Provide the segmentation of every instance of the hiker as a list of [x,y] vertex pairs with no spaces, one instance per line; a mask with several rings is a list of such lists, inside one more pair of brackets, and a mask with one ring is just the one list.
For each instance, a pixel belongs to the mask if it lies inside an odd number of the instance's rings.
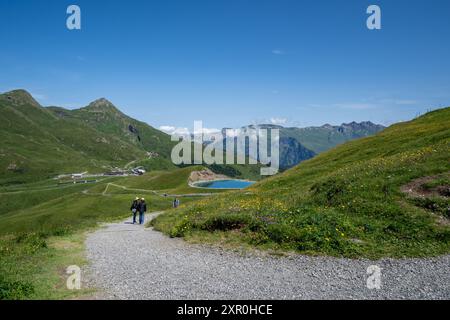
[[173,202],[173,208],[178,208],[178,207],[180,203],[180,202],[176,197]]
[[139,197],[136,197],[134,201],[132,203],[130,210],[132,211],[133,215],[133,224],[137,223],[136,222],[136,215],[139,208]]
[[139,203],[139,224],[144,224],[145,212],[146,214],[147,208],[144,197],[143,199],[142,197],[141,200]]

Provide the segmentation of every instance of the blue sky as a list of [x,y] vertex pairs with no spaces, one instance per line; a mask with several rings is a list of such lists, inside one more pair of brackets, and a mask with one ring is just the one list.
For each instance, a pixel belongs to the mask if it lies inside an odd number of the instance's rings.
[[[419,1],[393,0],[386,1],[342,0],[317,1],[283,0],[190,0],[128,1],[0,0],[0,92],[22,87],[31,92],[41,104],[74,108],[81,107],[100,97],[106,97],[127,114],[156,126],[193,127],[193,120],[203,120],[205,126],[210,128],[235,127],[256,122],[270,122],[301,126],[369,120],[385,124],[410,119],[428,109],[450,105],[450,0]],[[66,27],[66,8],[71,4],[80,5],[82,12],[82,31],[69,31]],[[382,11],[382,30],[371,31],[366,28],[366,8],[371,4],[378,4]]]

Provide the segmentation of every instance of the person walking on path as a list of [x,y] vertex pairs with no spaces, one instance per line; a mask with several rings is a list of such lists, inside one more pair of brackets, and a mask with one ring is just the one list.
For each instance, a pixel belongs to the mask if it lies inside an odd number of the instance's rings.
[[141,198],[141,200],[139,204],[139,223],[140,225],[144,224],[145,214],[147,210],[147,208],[146,203],[144,198]]
[[136,217],[139,207],[139,199],[137,196],[134,201],[132,203],[130,210],[132,211],[133,215],[133,224],[137,223],[136,222]]
[[178,208],[180,203],[180,202],[176,197],[173,201],[173,208]]

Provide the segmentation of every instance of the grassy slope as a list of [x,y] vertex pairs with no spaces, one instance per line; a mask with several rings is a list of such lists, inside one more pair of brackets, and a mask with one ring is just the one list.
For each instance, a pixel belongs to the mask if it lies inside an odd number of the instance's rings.
[[450,171],[450,143],[450,108],[432,112],[410,122],[397,124],[374,136],[350,142],[333,149],[282,174],[265,180],[244,192],[235,192],[194,203],[179,211],[171,211],[159,217],[154,223],[155,227],[173,236],[184,236],[189,239],[217,240],[244,243],[265,247],[291,249],[306,253],[340,255],[351,257],[420,256],[446,253],[450,252],[450,228],[435,222],[437,218],[427,211],[415,206],[399,189],[404,184],[416,178]]
[[[26,91],[17,90],[0,95],[0,133],[2,138],[0,142],[0,186],[14,185],[47,179],[63,173],[84,172],[104,172],[115,166],[143,166],[148,170],[172,170],[176,168],[170,158],[172,148],[175,143],[171,141],[170,136],[142,122],[132,119],[121,112],[107,100],[100,99],[83,108],[76,110],[68,110],[57,107],[42,108]],[[258,178],[259,166],[219,166],[225,169],[233,168],[237,173],[236,177],[254,179]],[[147,152],[156,152],[158,157],[149,159]]]
[[[190,175],[192,171],[201,170],[205,168],[204,166],[190,166],[187,167],[169,171],[155,171],[147,173],[143,176],[135,177],[135,176],[122,179],[117,185],[123,186],[130,190],[136,190],[136,192],[143,190],[148,190],[155,191],[159,194],[165,194],[163,193],[174,195],[204,193],[217,193],[224,192],[224,190],[205,189],[199,188],[193,188],[189,186],[188,181]],[[114,192],[125,192],[117,187]]]
[[142,189],[157,190],[161,192],[174,193],[178,190],[182,189],[188,192],[192,191],[193,188],[189,188],[188,183],[188,179],[192,171],[201,169],[201,166],[196,166],[192,167],[188,167],[175,170],[170,172],[158,171],[149,173],[141,177],[130,177],[125,179],[121,181],[121,185],[123,185],[129,188]]
[[[55,180],[50,180],[16,186],[2,187],[0,193],[0,299],[21,299],[38,298],[42,299],[73,298],[90,293],[85,291],[73,292],[66,290],[64,284],[67,277],[64,272],[65,267],[74,264],[82,266],[85,262],[82,252],[84,231],[96,226],[98,222],[102,222],[129,216],[129,207],[135,196],[145,196],[149,211],[165,210],[171,207],[172,199],[159,196],[142,190],[155,190],[159,193],[184,193],[205,192],[205,190],[188,187],[187,180],[191,171],[202,167],[189,167],[165,172],[152,172],[143,176],[123,178],[107,178],[96,184],[90,185],[73,185],[57,186]],[[182,206],[196,199],[187,197],[182,199]],[[126,189],[115,187],[109,183],[130,188]]]
[[[80,193],[79,187],[72,187],[72,194],[67,190],[55,191],[51,194],[43,191],[41,195],[41,202],[33,206],[4,214],[0,218],[0,299],[50,299],[73,298],[90,293],[85,291],[75,292],[65,289],[65,281],[68,277],[63,271],[70,265],[75,264],[81,266],[85,263],[83,253],[84,231],[96,226],[99,221],[107,221],[124,217],[129,215],[129,206],[136,193],[122,194],[111,194],[103,196],[97,194],[87,195]],[[171,206],[171,200],[152,195],[145,195],[148,203],[149,211],[165,210]],[[14,202],[15,199],[7,199]]]
[[[143,165],[149,170],[166,169],[174,167],[170,160],[171,149],[174,144],[171,140],[170,136],[144,123],[131,118],[124,114],[108,101],[103,98],[92,103],[87,107],[72,111],[59,108],[53,109],[54,112],[75,123],[82,124],[87,124],[91,127],[102,133],[116,137],[125,143],[130,143],[142,150],[155,152],[159,154],[159,158],[148,160],[142,160],[148,157],[140,156],[138,165]],[[135,129],[135,133],[130,131],[130,124]]]
[[[0,142],[0,184],[14,184],[39,180],[61,173],[79,172],[84,170],[93,171],[105,171],[102,167],[117,164],[123,164],[135,159],[145,157],[145,152],[134,145],[115,136],[104,134],[87,125],[70,121],[56,116],[48,110],[38,105],[29,94],[24,91],[14,91],[0,96],[0,132],[2,138]],[[7,168],[14,164],[16,168]]]
[[94,293],[92,289],[72,290],[67,290],[65,283],[68,276],[65,271],[68,266],[75,265],[82,267],[87,263],[84,254],[84,243],[85,237],[84,233],[71,234],[44,238],[37,234],[28,234],[18,237],[0,238],[0,300],[9,299],[74,299],[84,296],[89,296]]
[[[176,169],[170,158],[172,147],[177,143],[171,141],[170,136],[142,122],[132,119],[124,114],[108,101],[103,98],[92,103],[87,107],[71,111],[66,109],[53,107],[48,109],[54,114],[72,123],[85,126],[87,124],[91,128],[108,136],[112,136],[126,144],[131,144],[140,150],[134,153],[140,158],[137,161],[133,162],[133,166],[143,166],[149,171],[164,171]],[[236,173],[233,177],[251,179],[260,179],[260,175],[259,166],[233,165],[221,165],[216,167],[225,173],[232,171]],[[146,156],[142,155],[142,150],[155,152],[159,154],[159,157],[150,159]],[[130,125],[136,130],[132,133],[129,127]]]
[[[173,194],[209,193],[209,190],[188,187],[188,179],[191,171],[203,169],[203,166],[193,166],[180,169],[175,169],[167,172],[159,171],[151,172],[141,176],[105,178],[96,184],[83,184],[75,185],[71,184],[58,186],[54,180],[50,180],[37,184],[21,185],[21,189],[13,186],[0,190],[0,235],[9,233],[38,232],[52,235],[66,232],[68,230],[76,230],[94,226],[97,222],[110,217],[120,217],[128,214],[131,200],[136,196],[145,196],[152,210],[164,209],[171,206],[171,200],[160,196],[164,193]],[[157,191],[158,196],[152,191]]]

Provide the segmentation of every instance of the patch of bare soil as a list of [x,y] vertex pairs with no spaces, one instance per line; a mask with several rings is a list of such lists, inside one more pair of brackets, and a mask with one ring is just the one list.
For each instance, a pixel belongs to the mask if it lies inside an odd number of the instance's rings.
[[426,188],[425,186],[426,184],[449,175],[450,173],[448,173],[445,175],[431,176],[423,177],[416,179],[401,187],[401,191],[412,197],[417,198],[422,198],[437,197],[448,198],[450,194],[450,185],[441,185],[431,188]]
[[[426,209],[436,218],[436,224],[443,226],[450,226],[450,219],[444,214],[439,214],[434,211],[439,211],[439,205],[436,199],[443,199],[444,202],[449,200],[450,192],[450,185],[446,182],[450,172],[445,174],[441,175],[423,177],[416,179],[401,187],[401,191],[406,194],[416,202],[416,206]],[[449,209],[447,205],[447,212]]]

